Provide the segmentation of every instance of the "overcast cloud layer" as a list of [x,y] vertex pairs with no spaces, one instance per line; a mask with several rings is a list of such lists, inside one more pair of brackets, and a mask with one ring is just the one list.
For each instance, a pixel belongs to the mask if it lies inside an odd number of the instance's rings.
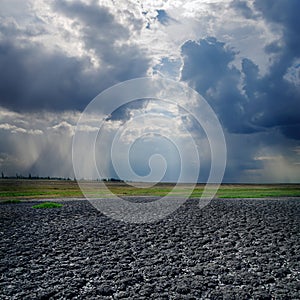
[[[86,106],[98,93],[115,84],[130,79],[145,76],[160,76],[184,82],[201,94],[215,111],[223,127],[227,141],[228,159],[224,182],[300,182],[300,23],[299,18],[300,0],[249,0],[133,1],[89,1],[3,0],[0,4],[0,170],[6,175],[24,174],[28,175],[72,177],[71,148],[75,127],[80,114]],[[179,110],[165,105],[155,106],[150,100],[132,104],[131,108],[121,108],[107,119],[107,131],[112,131],[141,113],[158,112],[161,108],[161,114],[173,114],[176,129],[184,123],[197,135],[196,142],[204,149],[202,154],[205,161],[207,144],[201,144],[201,130]],[[138,174],[148,174],[149,165],[141,163],[158,148],[144,140],[139,146],[142,150],[133,155],[132,164]],[[157,144],[167,156],[172,147],[162,145],[158,139]],[[115,176],[110,161],[107,160],[107,176]],[[176,176],[169,170],[164,179],[169,181],[176,180]],[[205,180],[208,166],[203,162],[204,170],[199,180]],[[179,166],[173,163],[172,170],[177,170]],[[172,134],[181,135],[180,131],[173,130]],[[91,126],[85,129],[92,132],[95,127]]]

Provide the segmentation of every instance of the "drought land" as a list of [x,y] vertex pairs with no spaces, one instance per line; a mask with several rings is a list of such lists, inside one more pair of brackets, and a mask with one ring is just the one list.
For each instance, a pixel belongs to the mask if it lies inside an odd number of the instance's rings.
[[[163,219],[154,223],[136,224],[113,220],[94,208],[88,201],[78,200],[61,201],[62,207],[40,209],[44,202],[37,200],[18,203],[4,203],[0,205],[0,224],[1,232],[0,247],[2,254],[0,258],[0,270],[1,276],[0,299],[108,299],[236,299],[299,299],[300,291],[300,225],[300,200],[292,198],[268,200],[264,199],[215,199],[201,210],[196,199],[190,199],[175,212]],[[52,202],[61,202],[58,198]]]
[[[135,224],[109,218],[85,201],[77,183],[69,180],[18,180],[2,179],[0,183],[1,202],[0,208],[1,248],[0,265],[1,280],[0,287],[0,299],[202,299],[299,299],[300,291],[300,197],[300,185],[222,185],[215,198],[204,208],[200,209],[197,199],[188,199],[178,210],[166,217],[153,223]],[[150,189],[133,188],[122,182],[105,182],[110,190],[122,196],[131,196],[134,200],[147,201],[153,196],[163,196],[173,188],[172,184],[160,184]],[[100,182],[84,182],[90,189],[91,194],[104,197],[107,191],[98,187]],[[191,195],[195,198],[201,195],[204,186],[199,184]],[[183,190],[188,186],[182,185]]]

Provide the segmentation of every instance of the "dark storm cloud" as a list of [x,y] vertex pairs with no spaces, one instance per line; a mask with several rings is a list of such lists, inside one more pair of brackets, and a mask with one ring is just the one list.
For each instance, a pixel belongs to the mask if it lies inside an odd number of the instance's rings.
[[182,47],[182,53],[184,60],[184,65],[181,76],[182,80],[189,82],[209,103],[218,114],[224,126],[232,132],[239,133],[248,133],[257,131],[256,127],[249,123],[248,117],[243,108],[245,105],[246,100],[238,88],[241,73],[234,66],[230,66],[234,59],[236,54],[233,50],[225,48],[225,44],[216,40],[215,38],[202,39],[199,43],[192,41],[186,42]]
[[41,46],[29,44],[20,48],[14,43],[10,41],[0,42],[0,69],[3,70],[0,75],[0,91],[1,105],[15,111],[27,111],[43,109],[55,110],[74,109],[82,109],[92,97],[96,95],[96,90],[83,72],[86,62],[78,59],[65,56],[62,52],[50,53]]
[[300,117],[299,113],[300,109],[300,93],[299,88],[295,87],[292,83],[286,81],[284,77],[288,70],[293,64],[295,60],[300,58],[300,23],[299,19],[300,1],[294,0],[287,1],[281,0],[275,1],[266,0],[262,1],[254,1],[255,8],[262,13],[265,19],[272,24],[281,25],[283,32],[281,44],[281,49],[277,44],[268,46],[267,50],[274,50],[279,54],[278,58],[271,68],[269,74],[260,80],[256,81],[260,88],[259,91],[262,95],[259,100],[263,102],[263,108],[265,115],[260,122],[266,126],[279,126],[282,132],[288,137],[296,139],[300,139]]
[[242,69],[245,76],[244,84],[244,89],[249,100],[248,108],[248,112],[251,117],[252,122],[259,126],[268,127],[293,125],[294,126],[300,123],[300,118],[298,113],[300,108],[299,98],[300,96],[299,90],[291,83],[284,79],[284,75],[287,70],[287,66],[284,64],[276,63],[276,65],[272,66],[270,72],[261,78],[258,76],[257,67],[250,61],[245,59],[242,64]]
[[[236,57],[236,53],[226,47],[226,45],[212,38],[202,40],[198,43],[190,41],[185,43],[182,47],[182,52],[184,59],[184,66],[182,72],[182,79],[193,85],[209,102],[218,114],[223,124],[232,133],[248,133],[269,130],[269,128],[278,128],[287,138],[299,139],[300,125],[300,94],[299,89],[293,82],[286,80],[286,75],[296,59],[300,57],[300,43],[298,13],[300,6],[300,1],[273,1],[266,0],[255,2],[255,7],[270,24],[281,24],[283,32],[282,39],[265,47],[266,53],[271,53],[277,56],[267,73],[263,77],[259,73],[259,67],[249,59],[243,59],[241,71],[230,65]],[[239,2],[233,1],[234,6],[240,11]],[[242,78],[242,91],[238,86]]]
[[262,13],[265,19],[270,22],[279,24],[283,26],[283,32],[284,30],[283,38],[286,44],[284,51],[288,53],[293,56],[299,56],[300,44],[300,32],[299,28],[300,24],[299,17],[300,5],[300,1],[296,0],[288,0],[290,1],[282,0],[273,1],[271,0],[256,0],[254,3],[255,8]]
[[56,1],[54,5],[58,13],[62,13],[74,19],[74,26],[78,21],[81,25],[84,42],[87,49],[93,49],[100,60],[102,65],[98,68],[94,68],[88,57],[72,57],[61,50],[51,51],[40,44],[27,38],[35,34],[44,34],[43,27],[38,21],[36,32],[33,28],[24,30],[19,28],[12,22],[1,23],[0,30],[3,37],[0,41],[0,105],[15,111],[54,110],[82,110],[99,92],[118,82],[145,75],[148,65],[148,61],[138,47],[131,45],[116,45],[116,42],[123,41],[129,38],[129,31],[120,25],[106,9],[98,6],[90,6],[77,2],[68,3],[63,1]]

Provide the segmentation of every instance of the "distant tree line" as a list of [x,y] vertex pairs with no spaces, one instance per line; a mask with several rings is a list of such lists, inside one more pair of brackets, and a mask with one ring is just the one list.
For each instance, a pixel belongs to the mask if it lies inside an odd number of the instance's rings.
[[16,173],[16,175],[14,176],[7,176],[3,173],[5,172],[1,172],[1,178],[4,179],[29,179],[36,180],[40,179],[43,180],[71,180],[68,176],[67,178],[63,177],[56,177],[44,176],[32,175],[30,172],[27,177],[21,174]]
[[108,178],[106,179],[102,179],[102,181],[107,182],[124,182],[124,180],[113,178]]
[[[32,175],[30,172],[27,177],[21,174],[16,173],[16,175],[14,176],[6,176],[2,170],[1,174],[1,178],[4,179],[20,179],[39,180],[66,180],[68,181],[73,180],[69,177],[58,177],[44,176]],[[103,179],[97,179],[97,181],[110,182],[123,182],[125,181],[117,178],[105,178]],[[86,180],[83,178],[79,180]],[[75,177],[74,180],[76,180]]]

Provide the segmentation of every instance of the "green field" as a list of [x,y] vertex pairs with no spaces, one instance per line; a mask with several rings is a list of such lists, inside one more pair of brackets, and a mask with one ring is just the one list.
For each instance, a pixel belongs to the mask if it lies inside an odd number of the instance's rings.
[[[33,199],[46,198],[82,198],[83,195],[76,181],[66,180],[34,180],[0,179],[0,201]],[[300,184],[223,184],[218,191],[216,197],[223,198],[250,198],[273,197],[283,197],[287,196],[294,197],[300,197]],[[151,188],[136,188],[121,182],[107,182],[106,185],[114,194],[121,196],[163,196],[168,194],[172,189],[174,185],[165,183],[158,184]],[[99,182],[84,182],[88,189],[88,193],[93,197],[104,197],[108,194],[106,189],[99,187]],[[198,184],[190,197],[199,197],[202,195],[204,184]],[[182,184],[178,193],[179,197],[188,187],[188,185]]]

